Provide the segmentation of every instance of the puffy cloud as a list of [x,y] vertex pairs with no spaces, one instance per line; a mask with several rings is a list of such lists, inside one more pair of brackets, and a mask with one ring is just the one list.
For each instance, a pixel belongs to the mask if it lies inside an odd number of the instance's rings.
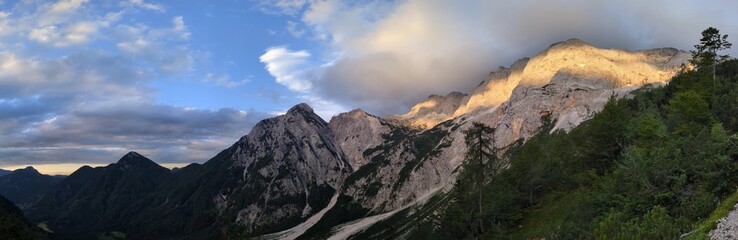
[[266,71],[275,78],[276,82],[299,94],[297,97],[312,106],[316,113],[326,120],[339,113],[348,110],[343,105],[324,98],[317,93],[317,89],[314,89],[313,82],[318,79],[321,72],[322,66],[317,66],[310,60],[311,54],[306,51],[293,51],[284,46],[268,48],[264,54],[260,56],[260,61],[265,64]]
[[312,52],[328,53],[315,59],[328,59],[318,63],[279,72],[278,76],[291,76],[293,72],[302,76],[301,81],[311,83],[311,92],[323,99],[353,107],[360,107],[377,114],[401,113],[408,110],[411,105],[431,94],[443,94],[454,90],[468,91],[499,65],[510,65],[515,59],[536,54],[552,43],[576,37],[602,47],[634,49],[669,47],[688,49],[698,40],[700,31],[712,25],[729,35],[738,36],[731,30],[738,29],[738,18],[729,9],[738,8],[738,2],[722,0],[707,4],[695,0],[674,2],[664,0],[650,1],[625,0],[616,3],[596,1],[511,1],[507,2],[476,0],[461,1],[419,0],[352,2],[328,0],[309,2],[297,18],[310,29],[308,36],[323,44],[324,48]]
[[259,57],[261,62],[265,64],[268,72],[275,78],[278,83],[283,85],[294,91],[303,92],[312,89],[312,84],[309,80],[309,76],[305,75],[311,71],[301,71],[305,69],[311,70],[308,67],[308,59],[311,55],[306,51],[290,51],[287,47],[281,46],[267,49],[265,53]]
[[72,12],[76,10],[84,3],[88,2],[88,0],[60,0],[50,6],[50,12],[53,13],[60,14]]

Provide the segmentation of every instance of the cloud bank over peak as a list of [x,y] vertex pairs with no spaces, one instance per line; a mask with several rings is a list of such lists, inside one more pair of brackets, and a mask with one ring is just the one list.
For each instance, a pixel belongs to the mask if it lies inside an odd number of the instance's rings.
[[[300,82],[299,86],[310,86],[309,94],[322,100],[338,103],[348,108],[360,107],[376,114],[397,114],[407,111],[411,105],[432,94],[442,94],[453,91],[467,91],[484,79],[487,74],[501,65],[508,65],[518,58],[534,55],[552,43],[576,37],[600,47],[634,49],[673,47],[688,49],[699,39],[699,33],[708,26],[714,26],[730,35],[736,35],[731,30],[738,29],[738,18],[729,9],[738,8],[738,3],[726,0],[708,4],[697,1],[635,1],[605,2],[580,0],[572,1],[518,1],[508,2],[469,0],[463,2],[434,0],[413,0],[353,2],[328,0],[291,2],[289,10],[299,24],[289,24],[289,32],[307,31],[297,36],[315,41],[322,47],[315,49],[295,49],[286,53],[300,53],[298,62],[310,57],[314,64],[293,64],[273,72],[273,61],[262,61],[279,82]],[[284,51],[289,49],[277,47],[268,49],[267,53],[280,49]],[[290,90],[305,91],[304,87]],[[283,76],[292,76],[287,81]]]

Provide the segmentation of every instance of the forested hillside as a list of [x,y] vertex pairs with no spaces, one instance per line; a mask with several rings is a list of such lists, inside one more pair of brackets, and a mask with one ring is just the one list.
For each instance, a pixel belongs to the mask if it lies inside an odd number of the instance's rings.
[[682,234],[695,239],[705,238],[707,232],[715,226],[714,220],[721,217],[736,204],[736,196],[728,197],[736,192],[738,182],[738,60],[729,60],[715,66],[707,66],[680,74],[667,85],[660,87],[647,86],[633,93],[634,97],[618,100],[612,99],[601,112],[568,133],[561,131],[550,133],[546,128],[523,144],[519,144],[508,151],[503,158],[510,167],[495,176],[488,174],[483,189],[482,214],[478,213],[477,175],[480,168],[472,161],[467,162],[443,212],[426,219],[410,234],[410,238],[425,239],[494,238],[527,239],[678,239]]

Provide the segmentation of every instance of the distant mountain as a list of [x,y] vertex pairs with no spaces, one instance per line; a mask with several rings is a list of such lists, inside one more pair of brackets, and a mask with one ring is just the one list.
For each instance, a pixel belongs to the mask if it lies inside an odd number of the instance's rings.
[[122,220],[130,219],[149,206],[146,201],[148,196],[163,182],[171,175],[169,170],[160,166],[147,158],[135,152],[130,152],[124,156],[116,163],[103,167],[94,168],[87,166],[82,167],[60,182],[43,197],[26,211],[26,215],[31,219],[40,222],[47,222],[50,228],[60,237],[74,238],[89,237],[90,233],[98,229],[113,229],[122,224]]
[[342,151],[333,142],[333,134],[328,126],[306,103],[291,108],[285,115],[261,121],[245,136],[233,145],[202,165],[193,164],[173,172],[164,169],[137,153],[129,153],[117,163],[99,168],[82,167],[59,184],[53,190],[26,212],[32,220],[48,222],[50,228],[63,236],[72,237],[81,237],[114,231],[125,231],[127,237],[135,239],[168,238],[212,239],[230,236],[244,237],[287,229],[305,220],[325,207],[338,190],[343,179],[352,171]]
[[23,212],[7,199],[0,195],[0,239],[19,240],[29,240],[46,239],[47,237],[36,227],[35,227],[23,217]]
[[17,205],[22,207],[30,204],[41,198],[44,194],[62,180],[63,176],[51,176],[42,174],[32,167],[30,166],[23,169],[19,169],[0,177],[0,195],[2,195]]
[[12,172],[12,171],[1,169],[0,170],[0,177],[8,174]]

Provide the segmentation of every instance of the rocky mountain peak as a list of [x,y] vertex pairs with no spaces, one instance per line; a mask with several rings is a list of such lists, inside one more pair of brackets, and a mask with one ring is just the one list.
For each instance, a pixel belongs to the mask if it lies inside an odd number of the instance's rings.
[[612,49],[601,49],[579,39],[573,38],[568,40],[555,43],[532,58],[524,58],[517,61],[508,68],[502,67],[491,73],[486,80],[460,101],[451,113],[443,114],[431,109],[436,107],[439,97],[434,96],[414,106],[407,114],[400,116],[400,118],[409,121],[414,125],[420,125],[429,128],[439,123],[471,112],[494,108],[516,97],[515,93],[526,94],[527,89],[536,88],[552,84],[560,86],[569,85],[575,89],[584,87],[600,90],[636,87],[654,83],[664,83],[679,72],[688,61],[690,57],[689,53],[671,48],[663,48],[635,51]]
[[340,114],[332,118],[329,123],[329,128],[333,130],[335,142],[343,151],[346,155],[350,166],[355,170],[369,162],[369,159],[363,154],[365,150],[380,145],[384,140],[382,135],[390,132],[389,122],[373,115],[367,113],[361,109],[356,109],[349,112]]
[[298,104],[289,109],[287,113],[289,114],[306,113],[310,113],[314,114],[314,113],[313,109],[307,104],[305,103],[302,103]]
[[375,118],[379,118],[366,112],[362,109],[361,108],[357,108],[348,112],[342,113],[336,116],[332,117],[329,123],[329,126],[332,122],[335,126],[335,122],[339,122],[349,120],[358,120],[369,117]]
[[437,95],[430,95],[426,100],[414,105],[411,111],[403,115],[397,116],[390,116],[389,118],[399,119],[399,120],[408,122],[414,126],[429,128],[433,126],[437,123],[451,119],[454,113],[464,101],[467,96],[468,95],[460,92],[451,92],[445,96]]
[[[231,213],[236,222],[247,227],[247,231],[271,231],[282,230],[286,226],[297,223],[296,220],[304,220],[317,212],[328,204],[328,200],[320,196],[330,196],[340,189],[341,182],[352,170],[340,147],[336,146],[333,133],[324,120],[314,113],[309,105],[302,103],[293,107],[283,115],[263,120],[253,127],[250,133],[226,151],[224,157],[229,169],[237,173],[230,176],[235,185],[237,181],[239,186],[219,193],[214,202],[220,211]],[[281,221],[289,221],[289,224],[272,224]],[[240,185],[240,182],[247,182],[247,185]]]

